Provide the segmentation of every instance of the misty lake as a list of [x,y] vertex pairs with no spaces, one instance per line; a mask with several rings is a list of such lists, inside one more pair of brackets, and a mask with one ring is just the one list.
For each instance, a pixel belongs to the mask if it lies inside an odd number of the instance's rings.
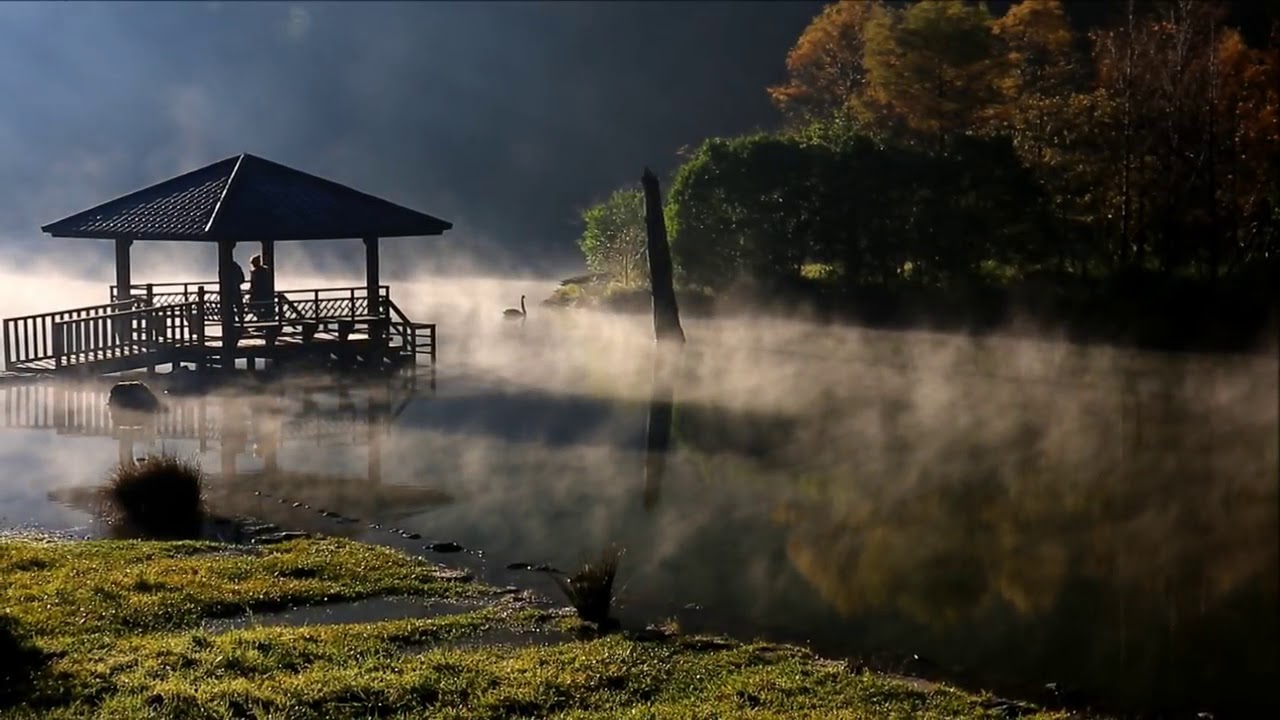
[[[506,569],[517,561],[567,568],[614,542],[624,547],[620,618],[631,624],[677,619],[682,629],[801,642],[816,650],[991,689],[1021,692],[1051,683],[1084,699],[1127,709],[1232,712],[1261,705],[1276,710],[1280,546],[1277,364],[1274,353],[1246,356],[1175,355],[1072,346],[1049,339],[974,339],[942,334],[821,327],[798,320],[685,320],[689,343],[675,368],[670,452],[655,457],[645,451],[656,360],[650,319],[540,309],[548,283],[496,282],[445,291],[428,283],[394,290],[412,316],[440,323],[440,368],[436,376],[336,384],[312,378],[173,401],[154,432],[113,430],[104,407],[109,381],[4,385],[0,443],[0,528],[38,528],[83,537],[114,533],[92,510],[92,493],[117,457],[164,451],[197,455],[213,479],[208,498],[215,512],[246,515],[288,528],[385,543],[475,571],[488,581],[556,591],[542,575]],[[503,322],[500,312],[527,292],[532,301],[527,322]],[[458,542],[467,552],[440,555],[425,548],[432,541]]]

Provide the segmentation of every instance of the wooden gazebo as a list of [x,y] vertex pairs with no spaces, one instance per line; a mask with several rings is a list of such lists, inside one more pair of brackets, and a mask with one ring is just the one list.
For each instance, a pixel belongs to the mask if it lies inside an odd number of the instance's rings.
[[[5,367],[9,371],[52,372],[72,369],[82,372],[116,372],[184,362],[231,369],[237,359],[280,361],[302,354],[320,354],[374,365],[425,356],[435,360],[435,326],[411,322],[394,303],[379,278],[379,238],[441,235],[453,226],[448,222],[248,153],[223,160],[120,197],[41,228],[52,237],[114,240],[117,279],[106,304],[4,320]],[[365,286],[274,291],[271,312],[239,313],[232,269],[236,243],[261,242],[263,260],[274,278],[274,244],[278,241],[358,239],[365,245],[366,279]],[[151,240],[217,243],[218,277],[217,281],[132,284],[129,252],[134,242]]]

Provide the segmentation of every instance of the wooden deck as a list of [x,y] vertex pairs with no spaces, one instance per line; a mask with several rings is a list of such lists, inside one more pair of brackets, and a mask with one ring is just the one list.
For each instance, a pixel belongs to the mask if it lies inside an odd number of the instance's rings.
[[220,368],[225,359],[282,363],[305,356],[372,366],[428,361],[434,367],[436,356],[435,324],[411,322],[389,297],[389,289],[382,285],[376,303],[371,303],[367,289],[358,287],[304,289],[277,293],[271,320],[240,320],[233,325],[239,336],[234,343],[223,344],[221,306],[219,295],[200,284],[175,284],[171,286],[147,285],[144,291],[129,300],[4,320],[4,365],[8,372],[106,374],[190,363],[202,367]]

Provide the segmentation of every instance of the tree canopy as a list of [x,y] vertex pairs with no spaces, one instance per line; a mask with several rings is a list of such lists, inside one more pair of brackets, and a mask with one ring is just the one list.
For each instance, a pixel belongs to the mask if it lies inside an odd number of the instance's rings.
[[[1137,274],[1179,283],[1186,279],[1218,286],[1231,277],[1261,292],[1280,261],[1280,25],[1273,25],[1269,42],[1253,46],[1229,23],[1228,2],[1116,3],[1107,21],[1078,34],[1060,0],[1023,0],[994,18],[983,4],[927,0],[903,4],[873,0],[832,2],[813,19],[786,58],[787,81],[766,90],[785,120],[781,130],[742,137],[707,139],[675,171],[667,209],[678,276],[683,282],[714,288],[745,280],[774,288],[800,282],[815,263],[831,269],[826,276],[844,288],[893,285],[944,288],[977,281],[996,285],[1052,276],[1061,287]],[[598,214],[583,239],[584,249],[602,247]]]

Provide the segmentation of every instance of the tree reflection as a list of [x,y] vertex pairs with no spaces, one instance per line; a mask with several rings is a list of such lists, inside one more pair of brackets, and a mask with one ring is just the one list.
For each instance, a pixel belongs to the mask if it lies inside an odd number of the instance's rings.
[[[826,602],[848,618],[893,618],[915,640],[912,649],[1028,682],[1061,679],[1139,708],[1209,696],[1224,706],[1255,701],[1276,702],[1257,689],[1277,677],[1275,604],[1277,600],[1277,518],[1274,459],[1247,455],[1247,449],[1266,446],[1261,425],[1253,436],[1222,444],[1217,454],[1179,452],[1177,445],[1127,447],[1123,464],[1097,464],[1092,475],[1080,474],[1080,466],[1044,453],[1048,430],[1023,427],[981,442],[979,433],[933,445],[946,462],[919,468],[910,457],[900,457],[894,482],[861,482],[854,493],[836,476],[813,497],[791,497],[773,515],[787,530],[786,553],[795,568]],[[1177,437],[1171,425],[1182,423],[1183,433],[1200,423],[1164,401],[1156,418],[1144,418],[1147,437],[1159,429],[1166,438]]]
[[683,355],[680,348],[673,348],[660,344],[654,354],[651,395],[647,420],[643,504],[646,510],[653,510],[659,502],[673,430],[675,377],[679,374]]

